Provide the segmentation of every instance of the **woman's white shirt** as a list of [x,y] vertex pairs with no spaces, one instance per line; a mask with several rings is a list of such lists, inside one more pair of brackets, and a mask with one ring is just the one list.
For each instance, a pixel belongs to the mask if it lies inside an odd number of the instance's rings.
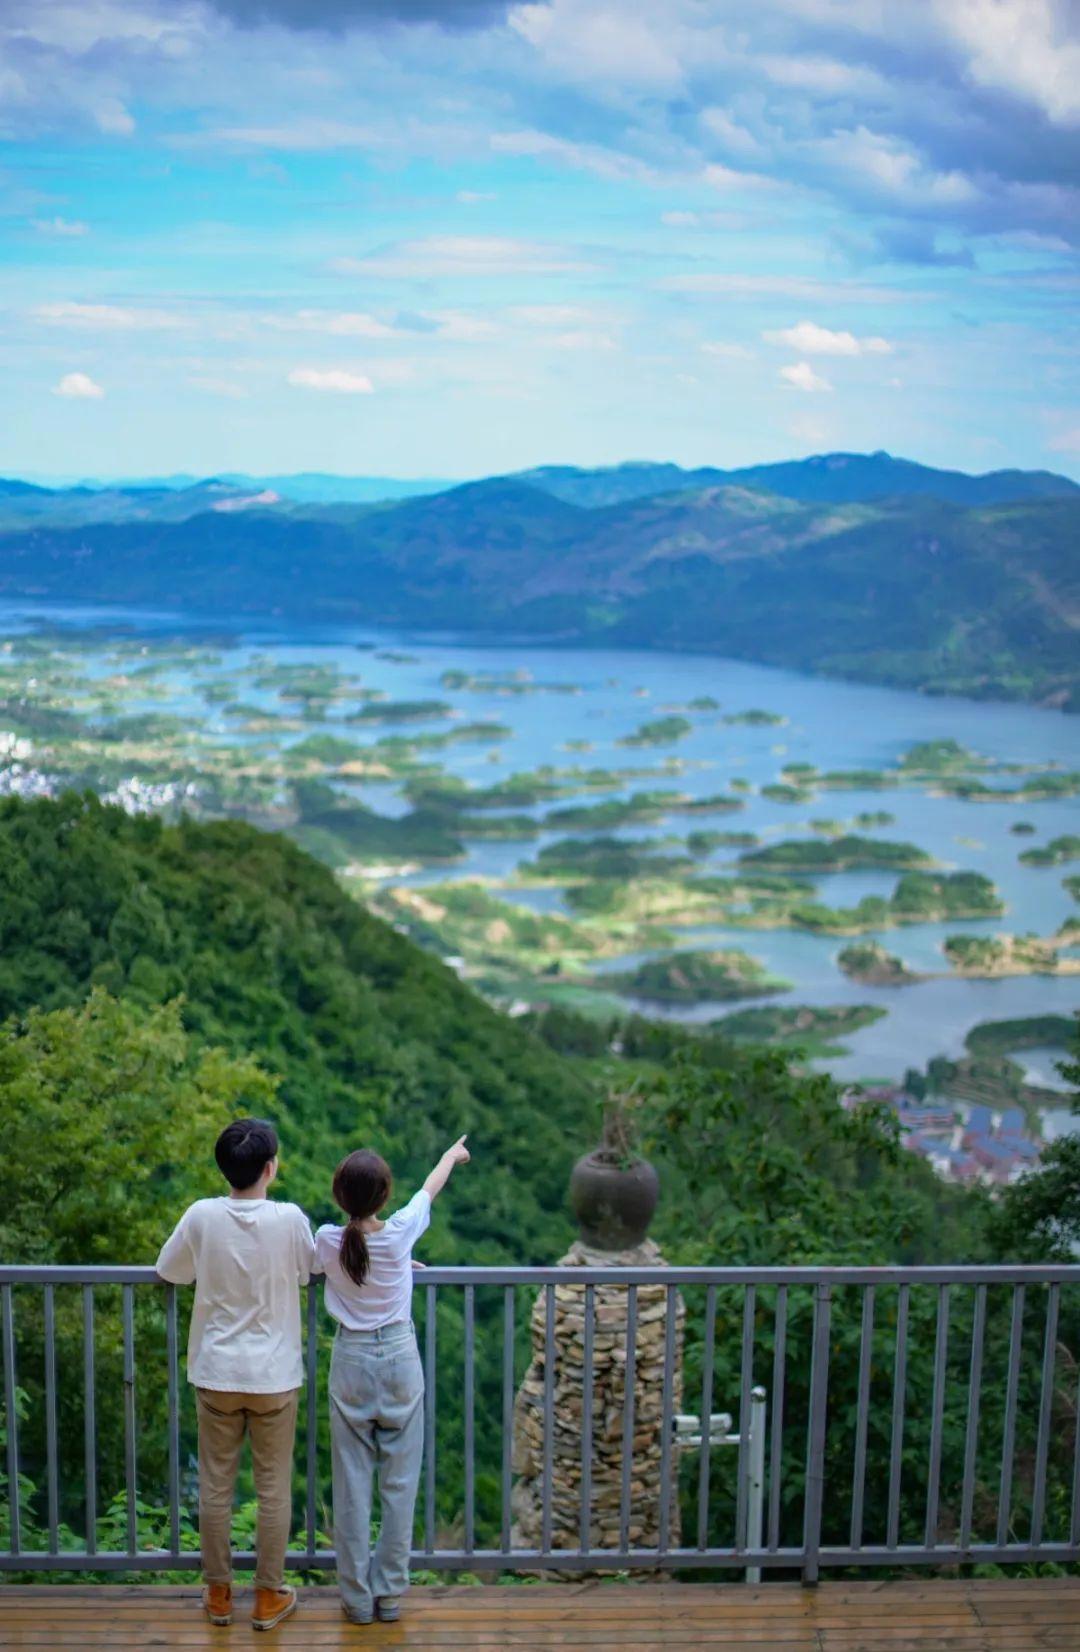
[[325,1305],[332,1316],[348,1329],[371,1330],[393,1323],[410,1320],[413,1283],[412,1248],[430,1224],[431,1200],[425,1189],[420,1189],[402,1209],[394,1213],[378,1231],[365,1233],[370,1269],[362,1286],[357,1286],[341,1267],[340,1250],[344,1227],[327,1223],[316,1233],[314,1270],[325,1272]]

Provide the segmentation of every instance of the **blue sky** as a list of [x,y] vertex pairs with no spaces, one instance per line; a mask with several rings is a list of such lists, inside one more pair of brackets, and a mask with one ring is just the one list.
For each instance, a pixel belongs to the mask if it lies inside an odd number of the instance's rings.
[[354,474],[472,476],[543,463],[603,464],[637,456],[730,466],[831,449],[882,449],[978,471],[1013,464],[1080,473],[1076,251],[1080,240],[1080,12],[1070,0],[544,0],[5,0],[0,15],[0,352],[6,413],[0,473],[90,475],[319,469]]

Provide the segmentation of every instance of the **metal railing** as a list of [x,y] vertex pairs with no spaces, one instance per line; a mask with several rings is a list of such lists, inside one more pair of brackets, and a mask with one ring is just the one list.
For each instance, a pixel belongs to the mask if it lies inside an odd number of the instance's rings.
[[[787,1571],[814,1583],[821,1568],[1080,1561],[1080,1265],[1039,1266],[703,1268],[430,1267],[417,1277],[418,1334],[425,1370],[425,1451],[414,1567],[435,1570],[624,1569]],[[8,1572],[194,1570],[200,1562],[194,1530],[193,1428],[179,1370],[183,1299],[148,1267],[0,1267],[6,1486],[0,1504],[0,1569]],[[625,1289],[625,1366],[618,1543],[594,1542],[593,1376],[597,1289]],[[635,1427],[638,1292],[664,1288],[661,1492],[660,1530],[655,1545],[630,1544]],[[555,1333],[556,1287],[582,1287],[584,1312],[579,1521],[571,1538],[552,1527],[553,1445],[562,1404]],[[329,1523],[323,1391],[328,1331],[314,1280],[307,1294],[305,1409],[300,1441],[304,1541],[288,1558],[297,1570],[332,1566],[335,1557],[319,1529]],[[514,1545],[512,1433],[515,1403],[536,1295],[543,1370],[542,1537],[537,1546]],[[685,1307],[682,1412],[677,1415],[675,1324],[680,1297]],[[716,1402],[730,1405],[737,1434],[737,1462],[721,1450],[733,1420],[712,1410]],[[159,1523],[152,1538],[143,1529],[155,1496]],[[108,1546],[100,1541],[104,1505],[113,1512]],[[99,1382],[103,1359],[120,1382]]]

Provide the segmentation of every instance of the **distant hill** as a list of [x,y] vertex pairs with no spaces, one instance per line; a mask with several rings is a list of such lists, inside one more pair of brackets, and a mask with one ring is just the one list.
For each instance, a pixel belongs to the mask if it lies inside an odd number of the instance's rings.
[[737,484],[762,489],[796,501],[844,503],[919,495],[968,506],[999,504],[1013,500],[1080,496],[1080,486],[1066,477],[1043,471],[1001,470],[978,476],[926,466],[879,451],[869,455],[834,453],[797,460],[731,470],[709,468],[685,470],[674,464],[632,462],[606,468],[544,467],[519,473],[517,478],[572,503],[592,508],[662,493]]
[[642,497],[586,509],[517,477],[466,484],[441,494],[380,506],[214,508],[178,521],[135,520],[0,533],[0,596],[142,604],[227,615],[282,613],[303,621],[334,619],[606,645],[692,649],[863,680],[985,697],[1032,699],[1080,711],[1080,491],[971,509],[927,495],[839,503],[795,500],[746,485],[711,486]]
[[455,486],[453,479],[395,478],[372,476],[344,476],[318,472],[302,472],[251,477],[242,473],[225,473],[222,479],[239,488],[258,490],[268,488],[297,503],[371,503],[409,498],[442,492]]

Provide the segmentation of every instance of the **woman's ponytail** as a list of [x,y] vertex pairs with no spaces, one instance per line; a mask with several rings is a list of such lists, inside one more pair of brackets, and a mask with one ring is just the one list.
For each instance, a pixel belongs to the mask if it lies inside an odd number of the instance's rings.
[[358,1218],[351,1218],[343,1231],[339,1255],[342,1268],[351,1280],[358,1286],[363,1286],[369,1270],[370,1260],[366,1239]]
[[342,1268],[355,1285],[363,1286],[369,1272],[370,1258],[365,1234],[361,1224],[382,1209],[390,1195],[392,1179],[389,1167],[379,1155],[368,1150],[358,1150],[341,1161],[335,1172],[332,1191],[335,1201],[350,1219],[343,1231],[339,1255]]

